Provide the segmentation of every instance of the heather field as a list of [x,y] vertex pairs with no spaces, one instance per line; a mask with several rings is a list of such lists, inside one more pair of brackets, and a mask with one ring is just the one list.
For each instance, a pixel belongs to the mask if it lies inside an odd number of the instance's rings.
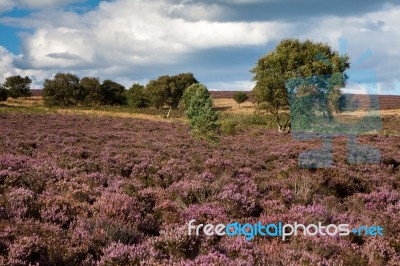
[[[222,136],[219,144],[213,144],[192,138],[186,123],[177,121],[172,123],[130,118],[26,112],[0,112],[0,265],[145,265],[398,265],[400,258],[400,138],[396,129],[389,134],[371,134],[359,137],[360,143],[373,145],[381,150],[382,162],[375,165],[349,165],[346,160],[346,139],[340,138],[334,140],[334,167],[329,169],[303,169],[298,167],[298,155],[305,150],[319,147],[320,141],[303,142],[293,139],[291,135],[260,127],[240,128],[235,134]],[[187,225],[192,218],[199,223],[276,223],[347,223],[353,226],[378,225],[384,228],[384,237],[347,236],[343,237],[306,237],[302,235],[290,237],[285,241],[275,237],[257,237],[247,242],[244,237],[188,236]]]

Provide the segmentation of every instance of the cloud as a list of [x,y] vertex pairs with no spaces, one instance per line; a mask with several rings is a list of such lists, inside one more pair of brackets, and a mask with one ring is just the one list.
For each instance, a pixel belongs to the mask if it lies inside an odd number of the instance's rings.
[[[137,1],[120,0],[113,2],[102,2],[97,10],[80,15],[63,12],[56,14],[58,18],[55,26],[50,24],[54,16],[50,16],[51,20],[46,22],[44,13],[33,16],[34,22],[24,21],[30,25],[37,23],[37,28],[34,33],[25,37],[23,41],[23,57],[17,62],[21,67],[38,69],[43,68],[63,67],[71,69],[109,65],[136,66],[155,64],[172,64],[178,61],[186,54],[198,50],[222,47],[253,46],[262,45],[278,38],[288,29],[288,25],[282,23],[266,22],[219,22],[204,20],[188,20],[177,16],[176,10],[185,10],[185,4],[174,4],[164,1]],[[206,10],[215,8],[202,5],[198,8]],[[188,10],[197,8],[192,4],[188,4]],[[73,61],[70,55],[75,55]],[[10,19],[5,20],[12,24]],[[36,22],[41,18],[40,24]],[[59,55],[69,55],[65,57]]]
[[[352,60],[352,72],[365,68],[373,69],[376,73],[382,90],[384,84],[391,84],[400,74],[399,62],[400,30],[397,26],[400,22],[400,8],[394,5],[384,5],[385,2],[367,1],[362,5],[357,6],[354,1],[347,1],[347,12],[322,10],[322,6],[314,0],[307,0],[301,8],[294,0],[285,1],[287,10],[280,10],[282,1],[234,0],[206,1],[172,0],[165,1],[123,0],[116,0],[111,2],[103,1],[95,9],[82,13],[57,9],[44,9],[33,12],[30,16],[22,18],[0,17],[0,23],[30,29],[22,35],[21,55],[16,56],[9,53],[3,55],[8,65],[24,73],[38,73],[43,77],[48,77],[59,71],[76,73],[81,76],[90,75],[119,80],[128,86],[130,81],[146,81],[164,74],[175,74],[181,72],[192,72],[211,89],[233,89],[248,90],[252,87],[250,70],[254,65],[259,57],[268,52],[281,38],[309,38],[313,40],[327,42],[339,49],[338,39],[348,39],[348,51]],[[369,48],[372,52],[372,57],[357,66],[356,61]],[[300,21],[293,19],[291,13],[308,12],[310,16]],[[267,9],[263,17],[256,14]],[[248,12],[256,8],[257,12],[253,14]],[[60,4],[70,2],[59,0]]]

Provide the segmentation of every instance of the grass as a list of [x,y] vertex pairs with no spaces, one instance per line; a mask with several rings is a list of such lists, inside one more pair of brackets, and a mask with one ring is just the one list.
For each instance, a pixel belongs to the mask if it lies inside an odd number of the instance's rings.
[[[41,113],[45,114],[50,113],[73,114],[119,117],[129,118],[144,119],[153,121],[174,122],[182,122],[186,124],[187,120],[182,110],[176,109],[171,112],[169,120],[165,117],[168,112],[168,108],[157,109],[155,108],[133,108],[129,106],[123,106],[71,107],[61,108],[57,107],[49,108],[44,106],[42,98],[38,96],[16,99],[10,98],[6,101],[0,104],[0,113],[12,112],[29,113]],[[251,127],[257,127],[267,129],[276,129],[276,119],[271,115],[259,114],[255,112],[255,106],[252,102],[247,101],[240,106],[231,98],[213,98],[214,110],[219,111],[223,132],[229,135],[235,134],[239,130]],[[382,117],[382,130],[379,132],[384,135],[399,135],[400,131],[400,109],[392,109],[388,110],[380,110],[379,113]],[[356,110],[352,112],[344,112],[336,117],[337,120],[351,126],[361,118],[366,116],[367,112],[363,110]]]

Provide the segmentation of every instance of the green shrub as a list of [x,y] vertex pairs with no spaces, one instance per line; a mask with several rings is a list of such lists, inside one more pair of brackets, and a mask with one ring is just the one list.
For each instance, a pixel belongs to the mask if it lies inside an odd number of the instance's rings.
[[221,123],[221,132],[226,135],[234,135],[236,132],[238,124],[238,122],[233,120],[223,120]]

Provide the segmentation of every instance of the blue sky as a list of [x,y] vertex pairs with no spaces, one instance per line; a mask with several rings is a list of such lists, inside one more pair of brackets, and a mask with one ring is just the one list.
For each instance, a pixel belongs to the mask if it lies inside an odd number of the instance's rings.
[[199,80],[214,90],[251,90],[253,85],[250,70],[255,64],[258,58],[267,53],[283,38],[298,38],[326,42],[342,52],[350,55],[352,63],[348,92],[365,92],[364,83],[376,84],[376,93],[387,94],[400,94],[400,0],[377,1],[373,0],[324,1],[318,0],[164,0],[116,0],[112,1],[58,0],[0,0],[0,82],[10,75],[27,75],[34,79],[34,88],[40,88],[44,80],[59,72],[69,72],[82,76],[96,76],[103,80],[109,78],[128,86],[135,82],[144,83],[161,75],[192,71]]

